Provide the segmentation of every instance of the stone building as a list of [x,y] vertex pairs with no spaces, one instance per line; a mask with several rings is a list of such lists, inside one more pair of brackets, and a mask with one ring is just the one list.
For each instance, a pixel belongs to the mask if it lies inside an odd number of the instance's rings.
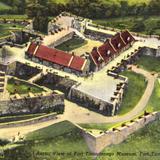
[[[0,64],[0,111],[0,115],[7,115],[24,114],[44,112],[46,113],[50,112],[54,112],[63,113],[64,109],[64,94],[55,90],[53,91],[46,89],[43,88],[43,91],[40,91],[40,93],[33,93],[29,92],[28,94],[18,94],[18,92],[14,93],[13,95],[8,92],[7,89],[7,79],[8,79],[12,76],[20,78],[22,82],[29,85],[30,86],[37,86],[36,84],[28,82],[27,80],[33,77],[41,72],[40,68],[30,66],[26,64],[17,61],[6,65],[4,65]],[[41,88],[43,87],[39,86],[37,87]]]
[[91,64],[91,67],[90,67],[92,71],[96,71],[101,69],[102,68],[122,52],[126,50],[132,46],[132,45],[135,41],[134,37],[132,36],[130,32],[126,30],[120,33],[118,33],[114,36],[108,39],[107,39],[105,43],[99,47],[94,47],[90,55]]
[[88,73],[89,69],[89,62],[87,59],[71,54],[55,49],[50,48],[39,44],[34,42],[30,44],[28,49],[26,52],[26,58],[41,64],[61,70],[79,75],[84,76]]

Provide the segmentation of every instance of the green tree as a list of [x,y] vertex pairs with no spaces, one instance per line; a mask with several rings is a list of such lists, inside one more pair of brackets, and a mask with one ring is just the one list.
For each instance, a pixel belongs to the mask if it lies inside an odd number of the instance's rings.
[[148,7],[150,12],[150,14],[159,15],[160,15],[160,0],[151,0]]
[[33,19],[33,28],[34,30],[47,33],[48,27],[48,4],[47,2],[49,1],[39,0],[29,0],[27,7],[27,13],[28,17]]
[[143,21],[136,21],[132,28],[132,31],[139,32],[140,32],[144,31],[146,26],[145,25]]

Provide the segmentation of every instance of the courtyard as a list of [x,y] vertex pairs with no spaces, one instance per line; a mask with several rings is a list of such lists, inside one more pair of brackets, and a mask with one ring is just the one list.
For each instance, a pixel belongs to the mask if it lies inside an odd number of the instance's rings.
[[44,91],[43,89],[34,85],[27,83],[27,82],[12,78],[10,80],[9,78],[7,85],[7,89],[10,94],[17,94],[15,93],[22,94],[26,94],[30,92],[33,93],[40,93]]
[[80,47],[72,50],[72,52],[73,52],[78,55],[81,55],[87,53],[91,53],[92,49],[96,46],[99,46],[103,43],[101,42],[89,39],[86,39],[87,43]]
[[[80,48],[88,43],[87,41],[82,39],[78,37],[73,37],[72,39],[67,41],[60,45],[56,47],[57,49],[69,52],[71,52],[76,49],[79,48]],[[77,52],[76,53],[77,55]]]

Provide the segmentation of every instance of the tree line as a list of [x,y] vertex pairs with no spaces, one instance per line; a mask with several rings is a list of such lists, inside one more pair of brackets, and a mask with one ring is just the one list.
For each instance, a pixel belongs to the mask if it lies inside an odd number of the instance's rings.
[[[60,12],[65,11],[71,12],[74,14],[85,17],[90,18],[105,18],[125,16],[138,15],[145,15],[143,16],[152,15],[160,15],[160,0],[151,0],[148,4],[146,3],[139,3],[131,5],[128,1],[124,0],[119,1],[103,0],[70,0],[68,3],[64,4],[56,3],[52,0],[4,0],[0,0],[3,2],[8,5],[12,7],[12,9],[8,11],[9,13],[18,14],[23,14],[28,13],[28,5],[30,6],[29,9],[30,9],[31,5],[38,4],[42,5],[46,8],[46,12],[48,16],[55,16],[59,14]],[[33,9],[32,12],[36,12]]]

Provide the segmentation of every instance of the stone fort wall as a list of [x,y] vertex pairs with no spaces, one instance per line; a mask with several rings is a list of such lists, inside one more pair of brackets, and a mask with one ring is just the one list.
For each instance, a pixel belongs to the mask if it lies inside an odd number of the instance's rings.
[[128,78],[117,74],[112,72],[108,72],[108,75],[118,79],[122,81],[124,81],[118,85],[117,84],[117,88],[114,93],[113,96],[109,97],[111,98],[111,101],[110,102],[104,101],[81,91],[82,90],[77,89],[77,88],[80,84],[80,83],[73,85],[68,95],[68,98],[72,101],[80,104],[81,106],[82,104],[86,107],[91,110],[93,110],[100,113],[104,115],[111,116],[115,115],[119,109],[121,105],[122,100],[125,93],[125,91],[127,87],[128,82]]
[[82,92],[75,87],[73,87],[70,92],[68,96],[69,99],[74,102],[78,103],[82,105],[82,104],[89,109],[100,113],[106,115],[111,116],[112,114],[113,108],[114,108],[113,104],[102,100],[85,93]]
[[15,76],[21,79],[23,79],[27,80],[31,78],[35,75],[41,72],[42,70],[37,67],[33,67],[27,64],[16,61],[12,63],[11,62],[8,66],[7,64],[6,70],[6,74],[9,75]]
[[140,117],[123,126],[117,128],[113,130],[109,130],[105,132],[98,136],[95,136],[90,133],[87,132],[83,130],[82,132],[85,139],[91,152],[95,154],[99,154],[104,148],[111,145],[118,144],[124,141],[130,135],[140,129],[144,127],[148,124],[156,120],[159,120],[160,118],[160,112],[155,112],[148,115]]
[[72,39],[75,33],[73,32],[72,32],[68,34],[54,42],[54,44],[49,45],[49,47],[54,48],[62,44],[67,41]]
[[32,97],[28,97],[27,95],[22,97],[17,97],[19,98],[12,99],[1,101],[0,106],[0,115],[7,115],[24,114],[32,113],[45,112],[58,112],[63,113],[64,109],[64,95],[62,94],[48,94],[50,95],[45,95],[41,96],[39,95]]

